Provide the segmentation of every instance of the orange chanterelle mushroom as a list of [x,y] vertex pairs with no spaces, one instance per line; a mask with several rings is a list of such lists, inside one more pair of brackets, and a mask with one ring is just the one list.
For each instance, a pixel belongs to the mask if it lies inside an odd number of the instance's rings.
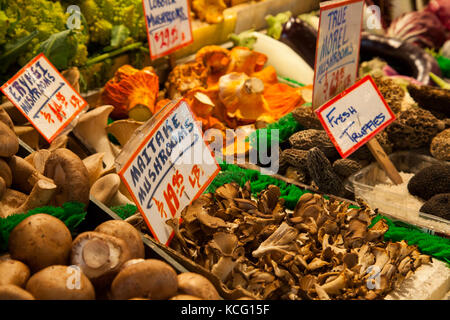
[[102,104],[114,105],[114,109],[110,116],[115,119],[120,119],[129,117],[138,121],[146,121],[156,112],[155,107],[159,89],[159,84],[158,77],[152,67],[147,67],[141,70],[136,69],[129,65],[124,65],[118,69],[113,78],[106,83],[101,95],[101,100]]

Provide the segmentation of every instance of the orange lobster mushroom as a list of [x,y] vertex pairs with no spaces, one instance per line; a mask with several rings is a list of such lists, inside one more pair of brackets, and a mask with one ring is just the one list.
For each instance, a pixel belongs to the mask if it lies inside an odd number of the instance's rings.
[[137,121],[147,121],[155,112],[155,105],[159,89],[159,84],[158,77],[152,67],[147,67],[141,70],[136,69],[129,65],[124,65],[118,69],[113,78],[107,82],[101,94],[101,100],[102,104],[107,104],[115,107],[110,116],[114,119],[121,119],[129,117]]

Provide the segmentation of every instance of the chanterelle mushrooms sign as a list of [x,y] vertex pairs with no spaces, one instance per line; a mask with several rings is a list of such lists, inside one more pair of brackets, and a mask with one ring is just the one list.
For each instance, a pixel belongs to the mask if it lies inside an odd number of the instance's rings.
[[181,211],[195,199],[201,195],[220,170],[219,166],[209,148],[204,142],[202,132],[195,122],[193,115],[187,103],[182,99],[178,104],[167,107],[152,119],[146,135],[135,134],[135,136],[124,149],[125,154],[130,151],[131,155],[120,170],[119,174],[132,196],[155,239],[168,245],[173,234],[173,229],[166,224],[167,220],[180,217]]

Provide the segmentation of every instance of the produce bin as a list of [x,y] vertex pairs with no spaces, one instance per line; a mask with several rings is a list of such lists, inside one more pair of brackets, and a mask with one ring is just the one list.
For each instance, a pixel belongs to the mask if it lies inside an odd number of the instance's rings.
[[[389,183],[389,179],[385,171],[375,162],[349,177],[349,184],[346,185],[347,189],[355,193],[355,198],[361,198],[369,204],[373,209],[378,208],[380,212],[394,218],[420,227],[431,233],[438,233],[450,237],[450,221],[438,218],[432,215],[426,214],[410,208],[412,204],[410,200],[400,193],[389,191],[377,191],[377,195],[374,194],[374,189],[377,184]],[[390,159],[399,172],[414,173],[434,164],[441,164],[444,163],[434,158],[416,153],[404,151],[391,154]]]

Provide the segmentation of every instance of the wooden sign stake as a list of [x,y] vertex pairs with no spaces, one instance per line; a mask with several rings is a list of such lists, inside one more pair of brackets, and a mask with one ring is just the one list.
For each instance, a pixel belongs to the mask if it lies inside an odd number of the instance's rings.
[[387,155],[382,147],[376,139],[374,138],[367,142],[367,146],[377,161],[380,165],[386,172],[388,176],[395,185],[399,184],[404,183],[399,173]]
[[169,57],[169,64],[171,69],[175,68],[176,64],[176,61],[175,54],[170,54]]

